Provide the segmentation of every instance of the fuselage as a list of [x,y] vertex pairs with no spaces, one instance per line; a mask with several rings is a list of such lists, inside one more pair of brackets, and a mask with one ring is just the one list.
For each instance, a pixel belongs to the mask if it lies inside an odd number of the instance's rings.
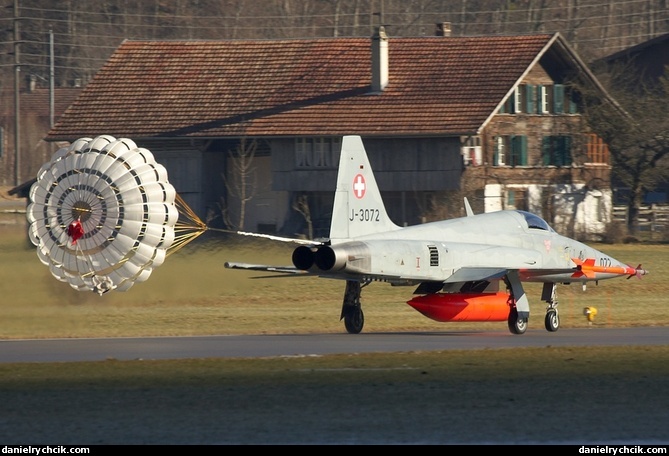
[[493,269],[518,270],[522,280],[544,282],[564,282],[598,280],[620,276],[603,270],[594,274],[574,276],[575,260],[594,259],[594,265],[601,267],[628,267],[613,258],[591,247],[558,234],[544,221],[535,215],[519,211],[501,211],[448,220],[434,222],[348,239],[333,239],[326,252],[316,252],[316,267],[322,270],[332,272],[338,271],[356,274],[380,275],[418,281],[425,280],[446,281],[461,269]]

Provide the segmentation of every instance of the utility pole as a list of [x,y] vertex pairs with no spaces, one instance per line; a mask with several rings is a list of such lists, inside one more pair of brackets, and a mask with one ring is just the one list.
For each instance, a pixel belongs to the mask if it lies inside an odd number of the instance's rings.
[[20,65],[19,43],[20,39],[19,20],[19,0],[14,0],[14,19],[13,23],[14,47],[14,64],[15,68],[14,81],[14,99],[15,121],[14,142],[15,146],[15,185],[17,186],[21,184],[20,165],[20,80],[20,74],[21,70]]
[[55,80],[54,59],[55,61],[54,52],[54,36],[53,31],[51,28],[49,31],[49,44],[50,42],[49,51],[50,61],[49,84],[49,89],[50,98],[49,102],[50,110],[50,127],[53,128],[55,121],[55,103],[54,96]]

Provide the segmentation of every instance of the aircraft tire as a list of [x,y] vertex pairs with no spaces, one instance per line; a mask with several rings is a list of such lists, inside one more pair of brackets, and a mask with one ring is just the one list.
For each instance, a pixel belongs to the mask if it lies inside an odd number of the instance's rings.
[[524,334],[528,326],[527,319],[522,319],[518,317],[518,313],[516,308],[512,308],[509,314],[508,321],[508,326],[511,333],[518,335]]
[[545,319],[545,327],[548,331],[553,332],[557,331],[559,327],[559,317],[556,309],[549,309],[546,314]]
[[347,312],[344,318],[345,328],[349,334],[357,334],[361,332],[363,328],[364,324],[364,315],[362,310],[360,307],[356,307]]

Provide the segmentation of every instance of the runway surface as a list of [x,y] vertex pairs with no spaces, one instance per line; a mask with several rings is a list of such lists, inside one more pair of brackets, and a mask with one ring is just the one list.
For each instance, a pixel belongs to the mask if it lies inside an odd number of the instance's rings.
[[594,327],[578,329],[561,329],[553,334],[544,330],[528,330],[524,335],[513,335],[507,332],[453,331],[418,333],[414,332],[404,333],[319,334],[261,335],[230,335],[186,337],[118,338],[82,339],[5,340],[0,341],[0,363],[27,362],[74,362],[107,360],[214,358],[247,358],[365,353],[377,353],[477,349],[559,346],[612,346],[635,345],[669,345],[669,327],[605,328]]

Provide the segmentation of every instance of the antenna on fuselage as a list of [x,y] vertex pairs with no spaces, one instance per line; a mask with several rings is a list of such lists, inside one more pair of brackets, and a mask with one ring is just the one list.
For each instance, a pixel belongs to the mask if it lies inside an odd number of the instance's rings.
[[473,216],[474,214],[472,209],[469,203],[467,198],[465,196],[464,200],[464,204],[467,216]]

